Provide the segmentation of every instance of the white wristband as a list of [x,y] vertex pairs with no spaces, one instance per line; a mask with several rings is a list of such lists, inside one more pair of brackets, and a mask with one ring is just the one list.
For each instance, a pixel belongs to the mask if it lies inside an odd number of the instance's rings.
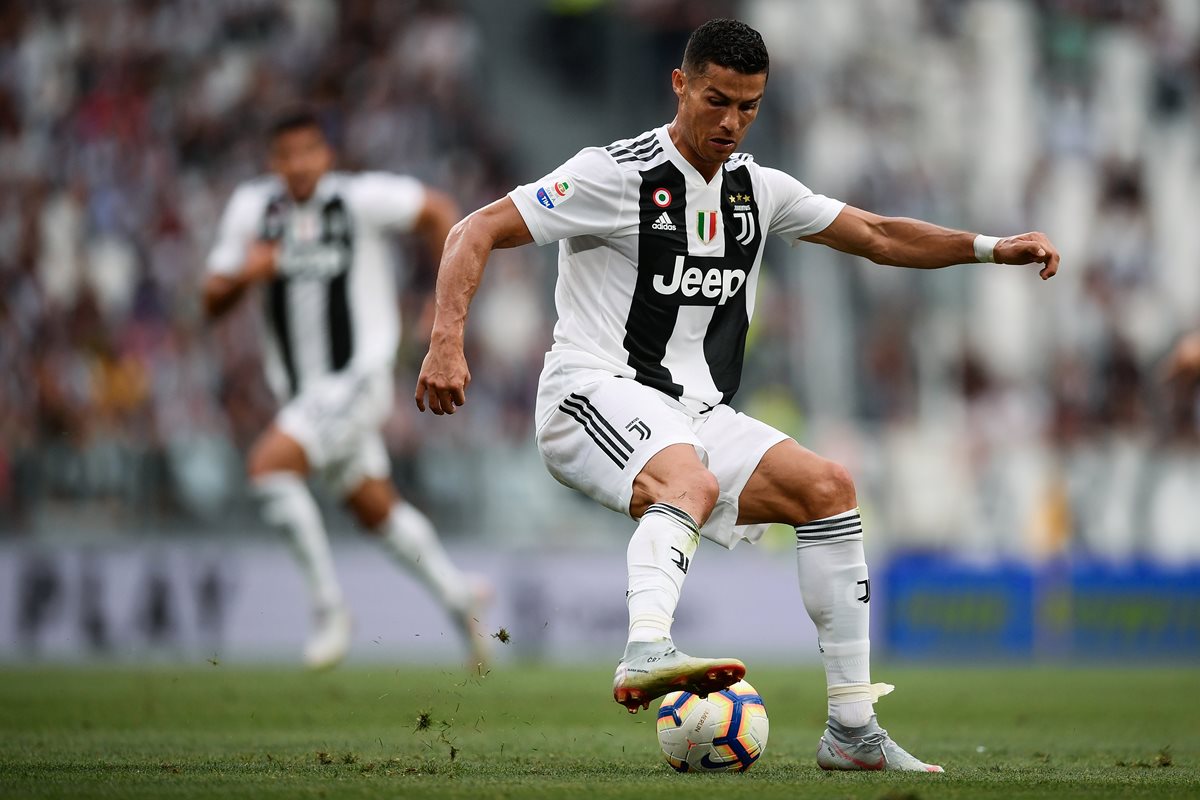
[[994,250],[1001,238],[979,234],[974,238],[973,247],[976,261],[983,263],[994,263]]

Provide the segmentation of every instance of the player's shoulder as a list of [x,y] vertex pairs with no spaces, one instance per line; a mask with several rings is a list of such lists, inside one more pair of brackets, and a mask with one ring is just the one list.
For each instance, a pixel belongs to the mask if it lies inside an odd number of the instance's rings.
[[637,172],[653,166],[667,158],[660,136],[660,129],[656,128],[631,137],[617,140],[601,148],[593,148],[604,155],[623,172]]
[[726,169],[729,170],[745,167],[752,170],[757,170],[762,168],[755,160],[752,154],[745,152],[735,152],[726,160]]
[[242,181],[236,185],[231,195],[232,198],[239,198],[244,201],[257,200],[265,203],[271,198],[283,192],[284,188],[283,182],[278,176],[271,174],[264,174]]
[[285,191],[282,181],[276,176],[268,174],[242,181],[235,186],[229,197],[227,207],[234,216],[253,215],[259,214],[274,200],[283,196]]
[[335,171],[328,173],[322,178],[321,189],[332,194],[352,195],[359,194],[367,195],[374,199],[374,195],[381,192],[390,194],[400,191],[412,191],[421,189],[423,185],[421,181],[411,175],[379,170],[350,171]]
[[802,186],[798,180],[788,172],[758,163],[751,154],[738,152],[731,156],[727,161],[725,167],[727,172],[745,169],[752,182],[757,186],[768,189],[776,193],[781,192],[792,186]]

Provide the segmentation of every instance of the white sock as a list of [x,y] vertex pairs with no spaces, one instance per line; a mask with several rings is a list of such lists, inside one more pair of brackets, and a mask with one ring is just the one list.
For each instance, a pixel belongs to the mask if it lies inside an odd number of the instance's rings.
[[873,713],[873,695],[870,684],[869,599],[869,582],[863,547],[860,511],[856,508],[842,513],[796,526],[798,574],[803,602],[816,627],[827,679],[830,718],[848,727],[858,727],[867,723]]
[[254,481],[254,489],[261,502],[262,517],[269,523],[282,528],[289,536],[293,551],[306,577],[315,610],[321,613],[343,606],[343,599],[334,567],[328,540],[319,510],[302,477],[290,471],[266,474]]
[[466,578],[450,560],[439,540],[431,521],[412,505],[404,502],[397,502],[386,519],[376,529],[383,547],[400,563],[428,586],[443,605],[453,610],[465,610],[471,601],[471,588]]
[[668,504],[655,503],[648,508],[631,538],[627,550],[628,585],[627,604],[629,615],[629,642],[650,642],[669,638],[674,612],[679,600],[683,582],[699,541],[698,526],[688,513]]

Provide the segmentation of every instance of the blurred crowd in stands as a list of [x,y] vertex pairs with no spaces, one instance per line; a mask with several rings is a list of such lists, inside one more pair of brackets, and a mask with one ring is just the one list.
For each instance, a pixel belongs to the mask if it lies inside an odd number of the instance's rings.
[[[738,407],[762,415],[819,451],[843,460],[860,479],[862,504],[881,541],[991,555],[1049,556],[1067,549],[1117,557],[1143,553],[1168,560],[1200,560],[1197,386],[1161,381],[1157,367],[1176,337],[1200,323],[1200,8],[1194,0],[815,0],[514,2],[511,18],[536,22],[519,37],[501,37],[488,3],[421,0],[49,0],[2,4],[0,23],[0,533],[51,534],[59,528],[154,529],[252,519],[241,493],[241,454],[273,410],[258,368],[255,308],[213,329],[200,318],[197,288],[218,215],[233,186],[261,170],[262,130],[273,110],[301,98],[318,107],[348,166],[407,172],[451,192],[468,212],[554,167],[538,149],[557,132],[554,110],[586,99],[596,117],[629,122],[628,135],[665,121],[661,113],[629,119],[642,83],[599,92],[625,35],[642,46],[637,63],[663,72],[675,62],[688,29],[710,13],[736,13],[764,32],[773,60],[767,102],[749,149],[820,191],[868,209],[998,234],[1044,229],[1063,249],[1062,274],[1046,285],[1020,268],[970,267],[930,274],[879,268],[810,247],[772,247],[748,367]],[[527,248],[495,257],[472,322],[472,396],[460,425],[430,424],[409,407],[412,378],[423,352],[417,312],[433,272],[420,253],[397,243],[408,334],[397,379],[398,407],[388,433],[402,486],[446,512],[461,533],[492,523],[567,538],[577,503],[543,474],[530,442],[534,386],[551,325],[552,253]],[[529,75],[519,115],[504,113],[511,98],[487,96],[506,74]]]

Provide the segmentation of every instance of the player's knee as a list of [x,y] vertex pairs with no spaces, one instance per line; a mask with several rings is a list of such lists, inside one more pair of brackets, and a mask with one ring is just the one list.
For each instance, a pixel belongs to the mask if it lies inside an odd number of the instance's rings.
[[352,505],[351,510],[356,520],[361,527],[368,532],[374,532],[378,530],[390,512],[390,507],[384,503],[369,503],[365,504]]
[[[693,478],[695,496],[705,509],[704,517],[705,521],[715,507],[719,497],[720,489],[718,481],[715,475],[706,469],[702,469]],[[703,520],[696,520],[702,524]]]
[[389,486],[381,481],[367,481],[346,497],[346,504],[360,526],[369,532],[377,532],[392,510],[395,498]]
[[807,516],[811,519],[817,519],[847,511],[857,505],[856,491],[853,478],[845,467],[833,461],[825,461],[816,480],[811,483],[806,493],[808,501]]
[[677,507],[691,515],[698,525],[703,525],[713,511],[719,495],[719,485],[715,475],[698,463],[694,468],[674,471],[668,478],[644,473],[635,480],[633,501],[631,505],[631,514],[637,518],[653,503],[664,503]]
[[248,452],[246,467],[247,473],[252,481],[257,481],[269,474],[280,471],[275,459],[271,458],[270,448],[260,441]]
[[289,437],[272,428],[267,430],[252,447],[248,455],[246,467],[248,474],[252,481],[273,473],[287,472],[306,475],[308,471],[308,462],[304,451],[301,446]]

